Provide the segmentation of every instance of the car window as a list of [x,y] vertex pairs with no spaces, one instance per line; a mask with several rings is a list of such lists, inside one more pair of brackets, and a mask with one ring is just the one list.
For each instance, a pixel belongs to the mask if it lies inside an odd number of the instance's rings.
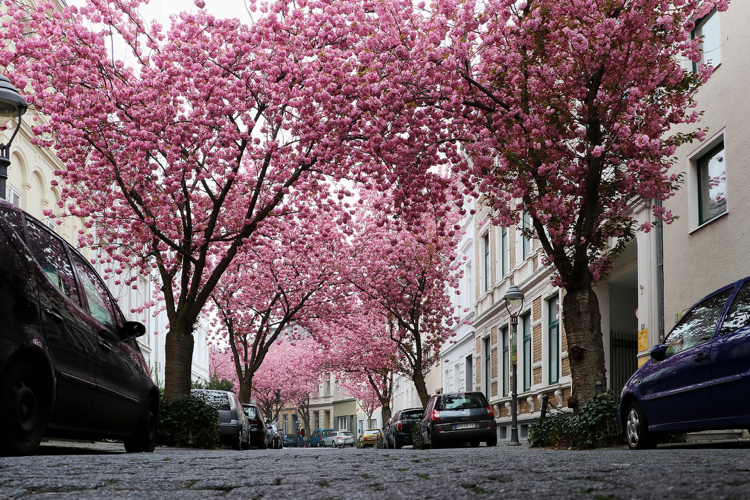
[[192,394],[204,400],[208,404],[217,410],[230,410],[230,406],[229,399],[226,393],[221,392],[205,391],[192,391]]
[[352,433],[349,431],[343,431],[338,433],[340,434],[338,435],[347,436],[352,436]]
[[414,411],[408,411],[403,412],[400,418],[403,419],[422,419],[425,413],[421,410],[416,410]]
[[717,321],[732,290],[729,288],[703,301],[693,308],[671,332],[665,340],[666,350],[666,356],[671,356],[706,342],[712,337]]
[[244,408],[246,416],[250,419],[255,420],[256,420],[260,417],[258,417],[257,409],[254,407],[246,407]]
[[26,225],[29,249],[45,274],[53,284],[71,300],[80,306],[80,300],[71,264],[66,253],[64,245],[61,241],[31,219],[26,218]]
[[105,286],[100,280],[96,274],[78,255],[74,255],[73,260],[87,299],[91,316],[104,326],[112,331],[116,331],[117,323],[110,297]]
[[750,324],[750,281],[747,281],[741,288],[735,297],[730,307],[720,330],[720,335],[725,335],[733,332],[738,329]]
[[482,395],[478,393],[468,393],[466,394],[459,394],[445,395],[441,396],[435,408],[439,411],[447,411],[465,409],[485,408],[487,405],[486,401]]

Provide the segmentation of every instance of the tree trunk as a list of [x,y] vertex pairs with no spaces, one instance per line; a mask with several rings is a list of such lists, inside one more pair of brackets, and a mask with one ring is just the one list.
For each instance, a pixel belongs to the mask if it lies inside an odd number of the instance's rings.
[[423,372],[420,370],[413,373],[412,380],[415,385],[417,392],[419,396],[422,407],[425,408],[430,398],[430,396],[427,390]]
[[166,334],[165,361],[165,385],[164,398],[170,400],[190,393],[192,377],[192,364],[194,345],[194,340],[191,328],[181,326],[178,324]]
[[603,339],[601,329],[601,318],[598,299],[591,286],[573,290],[568,290],[563,300],[563,320],[567,342],[567,348],[572,380],[572,394],[568,401],[568,405],[577,414],[595,394],[596,382],[600,382],[606,386],[606,375]]
[[389,405],[382,405],[381,408],[382,419],[383,425],[390,419],[392,415],[392,411]]
[[244,404],[250,404],[252,397],[252,387],[253,377],[251,373],[247,373],[245,377],[241,377],[239,380],[240,388],[239,395],[240,402]]

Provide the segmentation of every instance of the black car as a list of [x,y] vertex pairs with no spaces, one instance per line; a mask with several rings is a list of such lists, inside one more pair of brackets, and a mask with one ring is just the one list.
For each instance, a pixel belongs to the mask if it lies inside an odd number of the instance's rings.
[[242,404],[248,421],[250,436],[250,445],[254,445],[259,448],[263,449],[267,448],[267,430],[265,421],[262,417],[259,409],[254,404]]
[[425,409],[424,416],[420,423],[420,429],[423,448],[438,447],[444,444],[453,443],[468,442],[473,446],[479,446],[480,442],[484,442],[489,446],[496,446],[497,442],[496,423],[494,419],[494,413],[482,392],[466,392],[435,395],[431,397]]
[[411,408],[397,411],[390,420],[385,430],[385,441],[388,448],[400,449],[403,445],[413,445],[412,433],[414,425],[418,425],[424,416],[424,410],[421,408]]
[[248,421],[243,407],[235,393],[221,390],[193,389],[190,394],[202,399],[213,408],[217,410],[220,424],[220,440],[223,444],[227,444],[233,449],[237,450],[249,448],[249,430]]
[[43,437],[90,439],[122,439],[128,452],[153,451],[155,446],[159,393],[151,378],[147,365],[135,339],[146,332],[143,324],[126,320],[104,283],[82,255],[44,224],[11,204],[0,200],[0,348],[0,451],[4,454],[31,454],[37,449]]

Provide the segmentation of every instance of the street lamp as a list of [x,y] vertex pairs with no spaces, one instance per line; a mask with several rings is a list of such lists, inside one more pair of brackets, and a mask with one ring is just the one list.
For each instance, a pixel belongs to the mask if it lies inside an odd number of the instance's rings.
[[512,382],[511,393],[511,446],[520,446],[518,434],[517,419],[518,412],[517,389],[517,346],[516,342],[517,336],[518,314],[523,309],[524,294],[516,285],[512,285],[504,296],[506,309],[510,316],[512,329],[511,340],[511,350]]
[[275,397],[276,411],[275,418],[278,419],[279,414],[280,400],[281,402],[280,390],[276,390],[275,393]]
[[6,145],[0,142],[0,199],[6,199],[6,190],[7,170],[10,163],[10,147],[12,142],[21,126],[21,117],[26,111],[28,106],[16,87],[10,81],[6,76],[0,75],[0,131],[4,131],[8,123],[12,119],[16,119],[16,127]]

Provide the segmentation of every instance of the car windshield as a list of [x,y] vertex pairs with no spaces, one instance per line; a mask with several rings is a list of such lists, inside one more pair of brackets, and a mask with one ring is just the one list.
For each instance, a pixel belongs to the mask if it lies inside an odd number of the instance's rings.
[[196,391],[192,391],[192,395],[196,396],[202,399],[216,410],[230,410],[230,405],[227,393],[214,391],[202,391],[198,390]]
[[259,419],[258,415],[257,410],[255,407],[249,406],[251,407],[244,407],[245,412],[246,416],[250,419],[255,420]]
[[413,411],[408,411],[402,412],[400,419],[416,419],[420,420],[424,417],[424,412],[421,410],[415,410]]
[[338,435],[343,436],[352,436],[352,433],[348,431],[341,431],[343,432],[339,432]]
[[472,409],[483,408],[487,406],[487,403],[484,397],[481,393],[467,393],[465,394],[454,394],[444,395],[440,397],[436,405],[436,409],[439,411],[447,411],[465,409]]
[[368,430],[364,432],[364,435],[376,435],[380,433],[380,431],[378,430]]

